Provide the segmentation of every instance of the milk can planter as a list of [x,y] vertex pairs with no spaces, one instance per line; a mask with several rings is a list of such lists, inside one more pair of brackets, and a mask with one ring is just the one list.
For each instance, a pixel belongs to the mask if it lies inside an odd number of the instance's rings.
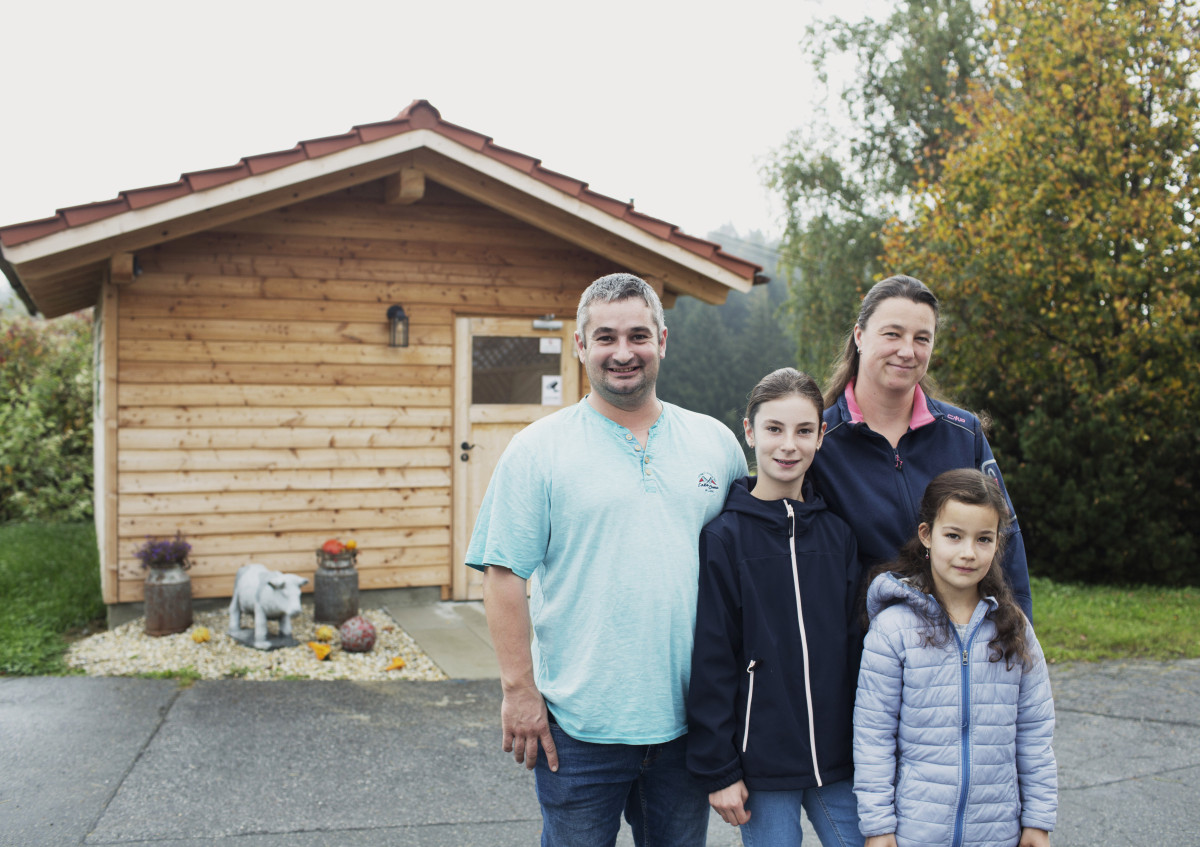
[[147,574],[144,580],[144,631],[149,636],[163,636],[186,631],[193,623],[191,584],[187,570],[190,566],[189,556],[191,547],[178,532],[174,538],[148,538],[136,554]]
[[357,551],[353,541],[345,545],[335,540],[329,540],[316,552],[318,565],[314,578],[314,621],[318,623],[330,623],[338,626],[358,614],[359,598],[358,574],[355,568]]

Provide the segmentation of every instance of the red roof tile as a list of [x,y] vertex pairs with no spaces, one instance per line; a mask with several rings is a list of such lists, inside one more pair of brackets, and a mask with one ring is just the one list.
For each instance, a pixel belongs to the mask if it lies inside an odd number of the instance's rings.
[[718,244],[682,233],[676,226],[636,211],[632,205],[591,191],[586,182],[543,168],[538,159],[494,144],[489,137],[443,120],[438,110],[425,100],[416,100],[390,121],[358,125],[345,134],[301,141],[292,149],[246,157],[234,165],[186,173],[175,183],[123,191],[114,199],[59,210],[54,217],[0,227],[0,243],[9,247],[42,238],[57,232],[216,187],[318,157],[419,129],[428,129],[524,173],[599,210],[713,262],[739,276],[753,280],[762,269],[758,265],[725,253]]
[[530,173],[540,164],[540,160],[512,150],[492,144],[489,150],[490,156],[507,165],[525,173]]
[[190,189],[186,182],[182,179],[174,183],[124,191],[119,195],[128,205],[130,209],[137,209],[163,202],[191,193]]
[[363,125],[356,127],[363,143],[369,143],[403,133],[411,129],[407,122],[401,121],[389,121]]
[[126,205],[120,198],[116,199],[66,208],[58,210],[58,215],[65,220],[68,227],[80,226],[126,211]]
[[243,160],[236,165],[186,173],[183,177],[194,192],[198,192],[240,180],[253,174]]
[[250,169],[252,174],[261,174],[302,161],[306,158],[305,150],[298,144],[294,149],[249,157],[243,160]]
[[55,217],[20,223],[11,225],[0,230],[0,243],[11,246],[40,238],[68,228],[65,217],[61,213]]
[[635,210],[629,205],[623,217],[627,221],[665,240],[670,240],[672,235],[677,232],[677,228],[669,223],[646,215]]

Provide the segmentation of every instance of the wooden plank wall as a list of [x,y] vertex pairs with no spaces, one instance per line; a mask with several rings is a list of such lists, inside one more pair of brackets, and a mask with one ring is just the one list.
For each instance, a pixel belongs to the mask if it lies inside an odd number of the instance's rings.
[[[193,545],[192,589],[196,597],[230,596],[237,567],[255,560],[275,569],[312,576],[316,549],[326,538],[357,539],[361,588],[450,585],[454,315],[573,315],[581,289],[596,276],[616,270],[609,262],[435,184],[413,205],[387,205],[381,180],[139,252],[141,276],[120,291],[117,384],[117,569],[119,602],[141,600],[143,576],[133,552],[146,536],[184,533]],[[386,309],[401,303],[412,318],[409,348],[389,348]]]

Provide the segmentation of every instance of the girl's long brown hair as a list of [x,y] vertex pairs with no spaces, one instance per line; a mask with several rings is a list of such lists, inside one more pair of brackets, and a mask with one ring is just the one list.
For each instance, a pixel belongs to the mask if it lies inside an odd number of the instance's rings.
[[[992,596],[999,605],[986,614],[996,626],[996,634],[989,642],[989,661],[997,662],[1003,659],[1010,670],[1017,661],[1027,669],[1032,665],[1025,634],[1026,618],[1015,600],[1001,565],[1006,537],[1005,529],[1011,521],[1007,502],[998,484],[977,469],[965,468],[944,472],[930,482],[923,496],[919,511],[919,522],[933,526],[945,503],[951,501],[992,508],[998,516],[997,546],[991,565],[978,586],[980,597]],[[939,603],[934,617],[921,608],[918,612],[926,618],[929,628],[926,632],[927,644],[944,647],[951,640],[949,619],[932,577],[931,564],[918,534],[914,533],[892,562],[877,566],[870,575],[870,581],[883,572],[891,572],[921,592],[932,595]]]

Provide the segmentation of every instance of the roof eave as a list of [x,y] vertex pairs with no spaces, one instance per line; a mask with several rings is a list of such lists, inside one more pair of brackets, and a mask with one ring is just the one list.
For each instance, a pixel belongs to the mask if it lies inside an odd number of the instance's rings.
[[[543,169],[534,159],[516,161],[500,147],[501,155],[489,154],[489,140],[440,121],[430,128],[419,127],[380,136],[364,143],[330,143],[321,154],[301,159],[288,151],[269,155],[282,164],[261,170],[240,165],[185,176],[193,188],[185,193],[172,191],[169,185],[125,193],[156,191],[169,198],[79,222],[20,243],[0,247],[0,261],[23,302],[50,317],[91,306],[109,258],[119,252],[129,252],[391,174],[427,149],[531,199],[529,204],[508,204],[520,207],[526,221],[538,227],[555,215],[567,215],[606,235],[578,245],[618,262],[630,252],[615,248],[605,251],[614,237],[640,255],[658,257],[667,264],[666,278],[682,280],[674,292],[694,295],[709,302],[722,302],[728,290],[748,291],[755,280],[744,275],[748,262],[723,254],[717,245],[681,233],[673,225],[648,217],[626,205],[590,191],[585,183]],[[73,271],[85,271],[74,278],[80,285],[76,292],[38,291],[38,282]],[[486,191],[473,191],[469,180],[453,187],[487,204],[491,199]],[[52,309],[35,305],[59,294]],[[92,286],[88,265],[99,266]]]

